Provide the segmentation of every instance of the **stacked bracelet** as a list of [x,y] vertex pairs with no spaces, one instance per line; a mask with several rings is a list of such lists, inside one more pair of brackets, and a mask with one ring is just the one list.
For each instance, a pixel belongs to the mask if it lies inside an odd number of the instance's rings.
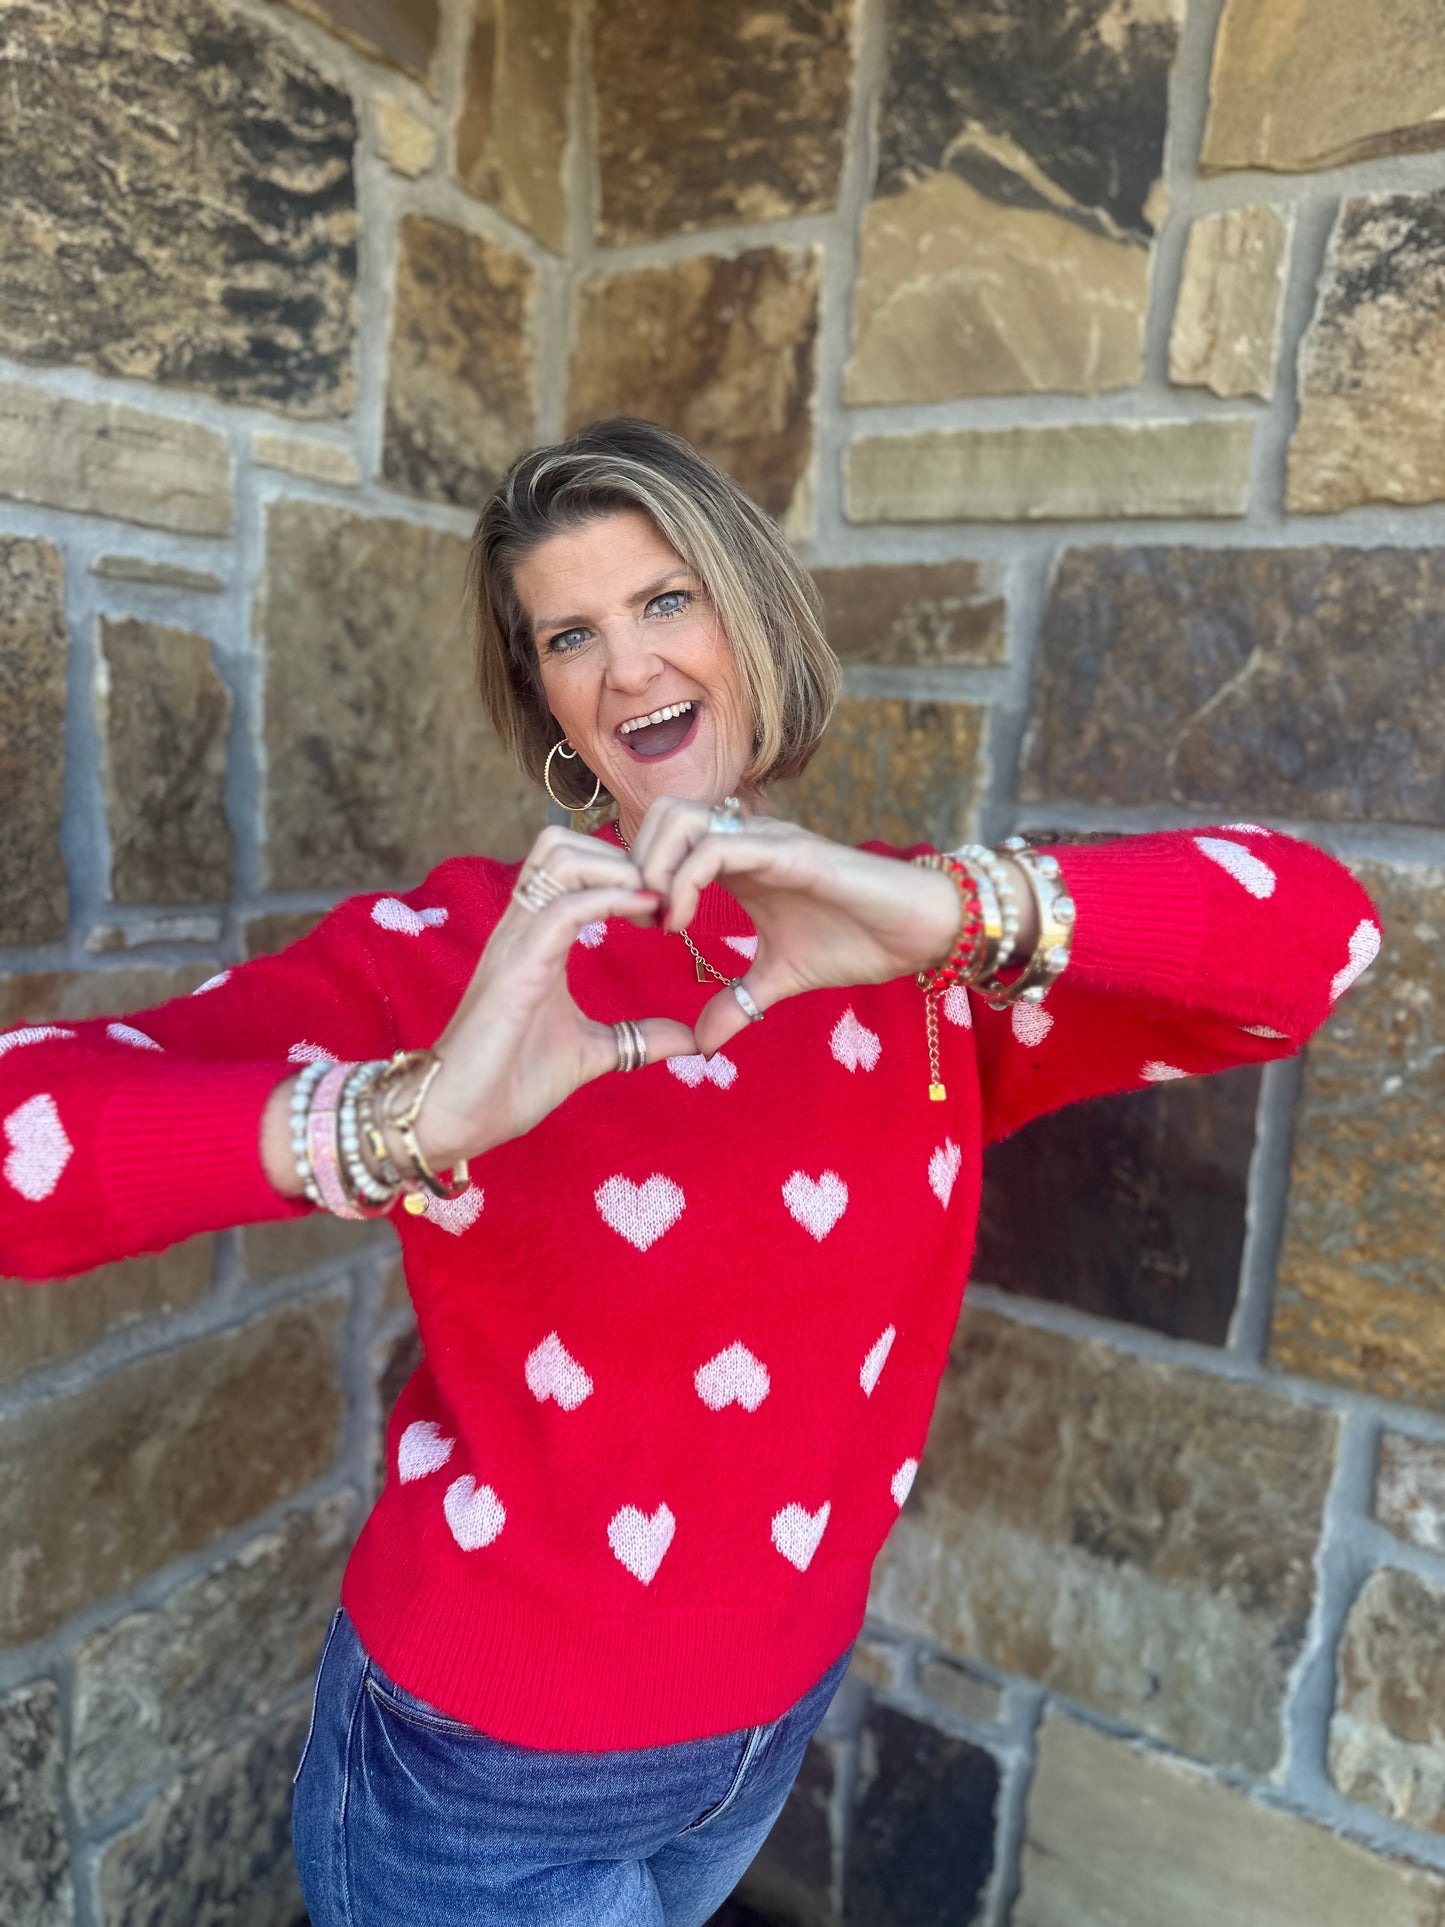
[[329,1065],[327,1059],[307,1065],[298,1078],[294,1087],[290,1111],[292,1151],[305,1196],[315,1205],[323,1204],[309,1159],[307,1120],[314,1089]]
[[352,1204],[343,1181],[338,1146],[338,1109],[342,1092],[355,1066],[350,1064],[326,1065],[312,1095],[306,1118],[306,1139],[308,1160],[321,1204],[334,1215],[347,1219],[360,1219],[364,1214]]
[[[458,1196],[469,1184],[467,1161],[456,1160],[449,1181],[434,1172],[420,1149],[415,1131],[424,1098],[442,1063],[433,1051],[397,1051],[392,1058],[340,1064],[325,1060],[306,1066],[295,1081],[290,1108],[291,1144],[304,1194],[312,1203],[344,1219],[373,1219],[389,1212],[401,1197],[410,1211],[425,1211],[427,1193],[442,1199]],[[419,1067],[423,1074],[400,1109],[396,1109],[399,1094]],[[403,1156],[399,1161],[391,1147],[399,1140]]]
[[987,943],[987,928],[978,884],[972,872],[955,856],[939,853],[928,853],[912,860],[919,866],[938,869],[950,877],[958,889],[961,901],[960,927],[951,952],[942,965],[918,972],[916,982],[927,991],[939,991],[957,983],[969,981],[979,965]]
[[1064,883],[1058,859],[1049,853],[1035,853],[1024,838],[1016,836],[1006,839],[1000,847],[1010,855],[1028,879],[1036,903],[1039,934],[1033,951],[1020,975],[1007,986],[996,979],[981,982],[978,987],[993,1008],[1002,1008],[1019,1001],[1040,1002],[1068,964],[1076,909]]
[[361,1090],[370,1088],[386,1067],[386,1060],[374,1060],[353,1067],[343,1087],[337,1115],[337,1134],[343,1178],[349,1197],[361,1217],[383,1216],[395,1203],[399,1185],[384,1183],[370,1172],[361,1154],[361,1129],[358,1119],[358,1101]]

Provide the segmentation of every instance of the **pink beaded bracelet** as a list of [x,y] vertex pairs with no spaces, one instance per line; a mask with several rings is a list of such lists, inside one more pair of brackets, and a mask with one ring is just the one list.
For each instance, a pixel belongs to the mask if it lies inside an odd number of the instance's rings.
[[343,1063],[329,1068],[315,1089],[307,1120],[307,1147],[310,1165],[322,1203],[328,1211],[341,1218],[357,1220],[363,1216],[349,1201],[340,1173],[337,1131],[337,1112],[342,1092],[351,1073],[357,1068],[355,1064]]

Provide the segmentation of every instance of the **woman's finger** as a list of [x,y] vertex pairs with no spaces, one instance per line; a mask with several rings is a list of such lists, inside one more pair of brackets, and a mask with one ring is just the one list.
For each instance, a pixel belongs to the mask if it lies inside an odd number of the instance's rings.
[[606,921],[609,917],[622,917],[640,923],[654,923],[661,901],[655,894],[641,890],[604,885],[565,892],[537,912],[528,912],[522,905],[513,906],[532,922],[517,926],[517,940],[521,953],[555,962],[566,957],[578,932],[589,923]]
[[633,844],[632,853],[646,887],[669,893],[672,874],[694,844],[707,835],[711,811],[709,806],[696,801],[666,797],[655,800],[648,810]]
[[[693,1026],[697,1049],[709,1057],[748,1026],[751,1021],[745,1013],[732,989],[728,987],[721,990],[705,1004]],[[743,987],[761,1008],[765,1007],[752,989],[750,973],[742,979]]]
[[[663,1018],[642,1018],[635,1021],[641,1031],[648,1065],[659,1063],[669,1056],[697,1056],[700,1047],[691,1028],[675,1020]],[[612,1026],[599,1024],[592,1027],[596,1067],[590,1075],[599,1076],[619,1069],[620,1047],[616,1032]]]
[[584,887],[614,884],[623,887],[642,888],[641,875],[631,857],[623,850],[597,839],[577,838],[570,842],[558,842],[544,850],[534,850],[521,867],[515,888],[522,892],[536,879],[540,879],[545,895],[547,882],[570,891]]
[[759,834],[744,832],[708,833],[681,857],[667,885],[651,885],[666,892],[668,903],[663,927],[676,932],[689,923],[696,911],[702,890],[722,875],[756,874],[776,851],[776,841]]

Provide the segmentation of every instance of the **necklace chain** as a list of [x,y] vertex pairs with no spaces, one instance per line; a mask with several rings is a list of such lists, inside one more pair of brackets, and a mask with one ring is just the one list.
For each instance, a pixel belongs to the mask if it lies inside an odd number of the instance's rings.
[[[687,928],[683,927],[679,932],[695,961],[699,981],[705,981],[702,973],[706,971],[713,979],[725,985],[730,985],[733,980],[717,970],[699,951]],[[630,853],[631,845],[622,830],[620,820],[617,823],[617,834],[624,848]]]

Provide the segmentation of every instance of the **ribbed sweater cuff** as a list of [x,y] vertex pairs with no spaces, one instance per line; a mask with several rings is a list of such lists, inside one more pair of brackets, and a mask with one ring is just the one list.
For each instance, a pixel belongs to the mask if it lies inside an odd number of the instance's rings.
[[1132,994],[1143,992],[1180,1000],[1191,986],[1197,987],[1208,940],[1208,906],[1187,853],[1171,836],[1136,836],[1109,845],[1059,846],[1054,849],[1077,909],[1070,975],[1076,982],[1092,980],[1114,991]]
[[285,1063],[147,1064],[117,1078],[102,1101],[94,1147],[107,1212],[136,1250],[154,1250],[198,1234],[242,1224],[304,1215],[312,1208],[305,1200],[282,1197],[270,1184],[261,1161],[259,1139],[261,1117],[272,1091],[292,1073]]

